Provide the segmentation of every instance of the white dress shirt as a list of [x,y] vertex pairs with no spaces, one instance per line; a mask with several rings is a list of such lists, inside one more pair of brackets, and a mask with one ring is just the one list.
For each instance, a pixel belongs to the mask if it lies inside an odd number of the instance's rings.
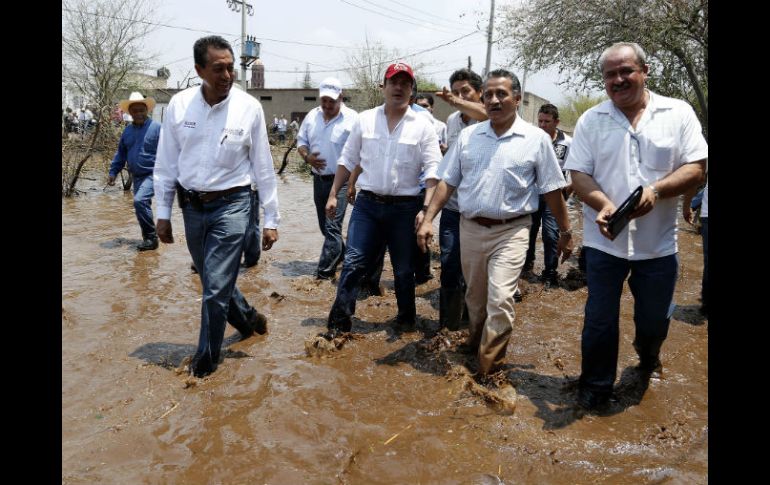
[[319,152],[319,157],[327,162],[325,168],[320,171],[315,168],[311,168],[312,172],[319,175],[332,175],[336,173],[336,163],[340,156],[354,123],[358,116],[357,112],[349,108],[342,103],[338,115],[326,122],[324,118],[323,110],[319,107],[312,109],[304,119],[297,135],[297,147],[303,146],[307,147],[310,153]]
[[407,108],[406,112],[393,131],[389,132],[383,105],[360,113],[352,129],[338,162],[351,172],[360,164],[363,170],[357,182],[362,190],[366,190],[382,195],[418,195],[420,191],[420,174],[423,170],[425,179],[437,179],[436,171],[441,154],[436,133],[433,125],[426,117],[416,114],[411,108]]
[[488,120],[462,130],[457,140],[445,155],[446,173],[442,178],[457,190],[460,213],[466,218],[483,217],[498,219],[507,219],[535,212],[538,208],[538,196],[563,187],[567,185],[562,174],[552,146],[552,140],[544,131],[517,116],[512,125],[505,133],[498,137]]
[[[586,111],[577,122],[565,169],[578,171],[591,176],[610,200],[618,207],[639,185],[647,187],[685,164],[699,161],[708,158],[708,147],[701,131],[701,126],[692,108],[685,102],[649,92],[650,98],[636,129],[632,128],[626,116],[608,100]],[[668,198],[656,202],[652,211],[639,218],[632,219],[626,228],[612,241],[602,236],[595,221],[598,212],[584,203],[584,244],[617,257],[632,260],[652,259],[677,253],[676,224],[678,198]]]
[[172,97],[166,109],[159,142],[154,172],[154,186],[158,219],[169,219],[176,191],[175,186],[177,181],[187,189],[204,192],[224,190],[232,187],[249,185],[255,182],[259,192],[260,202],[265,211],[264,228],[277,228],[280,218],[278,210],[277,186],[272,157],[268,143],[264,115],[261,104],[251,96],[238,89],[231,89],[226,99],[211,107],[204,99],[199,85],[180,92]]

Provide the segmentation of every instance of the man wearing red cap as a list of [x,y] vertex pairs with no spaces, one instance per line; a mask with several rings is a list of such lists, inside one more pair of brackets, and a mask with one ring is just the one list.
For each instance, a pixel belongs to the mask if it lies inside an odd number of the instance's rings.
[[[417,115],[408,105],[416,81],[411,67],[402,61],[388,66],[384,77],[383,92],[385,100],[383,105],[360,113],[353,127],[337,164],[335,179],[326,205],[327,217],[334,217],[338,201],[335,196],[357,166],[364,170],[357,181],[361,189],[350,218],[347,245],[336,297],[328,318],[326,338],[332,339],[339,332],[347,332],[351,330],[357,294],[363,278],[373,265],[383,246],[387,243],[393,267],[398,311],[396,321],[399,326],[413,328],[416,322],[414,264],[415,254],[414,233],[424,217],[424,210],[431,198],[437,179],[436,170],[441,157],[437,136],[432,124],[426,117]],[[420,171],[424,171],[426,187],[425,196],[420,195]]]

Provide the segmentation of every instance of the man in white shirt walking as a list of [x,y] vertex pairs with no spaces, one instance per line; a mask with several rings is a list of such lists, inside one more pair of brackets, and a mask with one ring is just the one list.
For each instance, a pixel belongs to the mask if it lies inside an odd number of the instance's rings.
[[514,295],[527,250],[532,213],[537,210],[539,194],[543,195],[555,216],[562,233],[557,245],[563,261],[570,255],[572,248],[570,225],[561,189],[565,184],[548,135],[515,115],[521,99],[521,87],[517,77],[509,71],[498,69],[490,72],[484,84],[483,101],[489,120],[463,130],[444,158],[446,169],[417,234],[418,243],[424,250],[433,234],[432,220],[457,188],[460,214],[460,243],[462,270],[467,283],[466,299],[470,322],[470,334],[465,348],[478,356],[478,373],[481,378],[502,368],[511,333],[514,317]]
[[154,172],[154,189],[158,204],[157,232],[161,242],[174,243],[170,218],[174,196],[177,192],[184,219],[187,246],[202,283],[201,325],[198,346],[190,366],[191,373],[198,377],[214,372],[218,365],[227,320],[246,338],[254,333],[267,333],[266,317],[251,307],[235,285],[250,211],[251,184],[255,181],[265,214],[262,243],[264,250],[269,250],[278,238],[277,226],[280,219],[273,162],[268,143],[263,110],[258,101],[241,90],[231,90],[235,78],[233,49],[226,40],[218,36],[200,38],[194,45],[195,68],[203,85],[189,88],[173,96],[165,112]]
[[[609,402],[617,372],[620,300],[626,277],[634,300],[635,348],[640,360],[638,370],[647,378],[661,372],[660,349],[667,335],[678,268],[676,233],[677,197],[702,180],[708,147],[693,109],[685,102],[655,94],[644,87],[649,70],[644,51],[637,43],[620,42],[606,49],[599,58],[599,67],[609,99],[585,112],[578,120],[565,168],[571,172],[574,191],[583,202],[584,232],[588,291],[581,345],[582,366],[577,399],[578,405],[589,410],[603,406]],[[613,237],[608,230],[608,220],[618,206],[639,186],[644,187],[640,201],[630,215],[628,225]]]
[[[417,115],[408,105],[416,81],[411,67],[402,62],[389,65],[385,73],[383,90],[385,101],[383,105],[359,114],[338,162],[336,175],[326,206],[327,216],[334,217],[337,209],[337,193],[358,165],[364,169],[357,181],[361,189],[352,212],[348,232],[348,244],[335,300],[328,317],[326,337],[332,339],[339,331],[350,332],[357,294],[362,280],[381,252],[383,245],[387,244],[393,266],[398,312],[396,319],[399,326],[413,328],[416,322],[414,261],[416,248],[414,237],[415,229],[423,219],[423,207],[431,198],[436,181],[436,168],[441,157],[437,138],[433,124],[424,116]],[[424,198],[420,196],[420,174],[422,170],[424,174],[426,189]]]
[[334,277],[338,265],[344,256],[345,246],[342,235],[342,227],[347,205],[347,184],[342,185],[336,195],[337,199],[336,215],[327,218],[325,209],[334,180],[338,160],[358,113],[344,105],[341,82],[335,78],[326,78],[320,85],[319,90],[320,106],[310,111],[304,119],[297,136],[298,153],[311,167],[313,178],[313,195],[319,227],[325,238],[316,272],[317,279],[330,279]]

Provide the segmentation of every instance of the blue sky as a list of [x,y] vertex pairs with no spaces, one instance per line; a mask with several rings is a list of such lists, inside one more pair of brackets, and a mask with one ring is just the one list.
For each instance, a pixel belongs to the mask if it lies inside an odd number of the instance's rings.
[[[448,45],[419,55],[415,58],[424,66],[419,74],[441,85],[446,85],[451,71],[466,66],[470,54],[474,71],[482,72],[486,54],[486,33],[478,31],[477,23],[485,30],[489,14],[490,0],[247,0],[254,8],[254,16],[246,16],[247,34],[254,36],[261,42],[261,59],[265,66],[266,88],[298,87],[303,78],[307,62],[315,85],[328,76],[337,76],[346,86],[351,82],[344,69],[347,65],[347,56],[351,49],[364,44],[366,38],[397,49],[403,54],[410,54],[454,41]],[[240,55],[241,14],[230,10],[226,0],[164,0],[156,3],[155,21],[172,27],[158,27],[150,36],[146,44],[147,50],[156,54],[157,67],[165,66],[171,71],[170,86],[174,87],[188,76],[194,76],[192,46],[196,38],[213,33],[221,34],[233,44],[236,56]],[[559,78],[555,72],[528,73],[525,80],[520,69],[514,69],[527,90],[558,104],[563,101],[566,94],[556,83]],[[493,47],[491,68],[508,67],[511,53]],[[517,0],[496,0],[496,9],[511,4]],[[500,37],[496,30],[493,37]]]

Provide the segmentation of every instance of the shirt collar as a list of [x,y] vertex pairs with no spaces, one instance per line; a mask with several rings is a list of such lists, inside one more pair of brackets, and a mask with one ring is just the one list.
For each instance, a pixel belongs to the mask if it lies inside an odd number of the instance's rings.
[[202,103],[207,106],[210,106],[212,109],[218,107],[228,104],[230,99],[232,98],[232,94],[234,87],[231,87],[230,91],[229,91],[227,96],[221,101],[213,106],[209,105],[205,98],[203,94],[203,85],[201,84],[198,90],[197,95]]
[[509,129],[498,137],[491,125],[491,121],[487,120],[480,124],[480,128],[475,132],[480,135],[482,134],[497,139],[501,139],[515,135],[525,136],[526,122],[517,114],[513,123]]

